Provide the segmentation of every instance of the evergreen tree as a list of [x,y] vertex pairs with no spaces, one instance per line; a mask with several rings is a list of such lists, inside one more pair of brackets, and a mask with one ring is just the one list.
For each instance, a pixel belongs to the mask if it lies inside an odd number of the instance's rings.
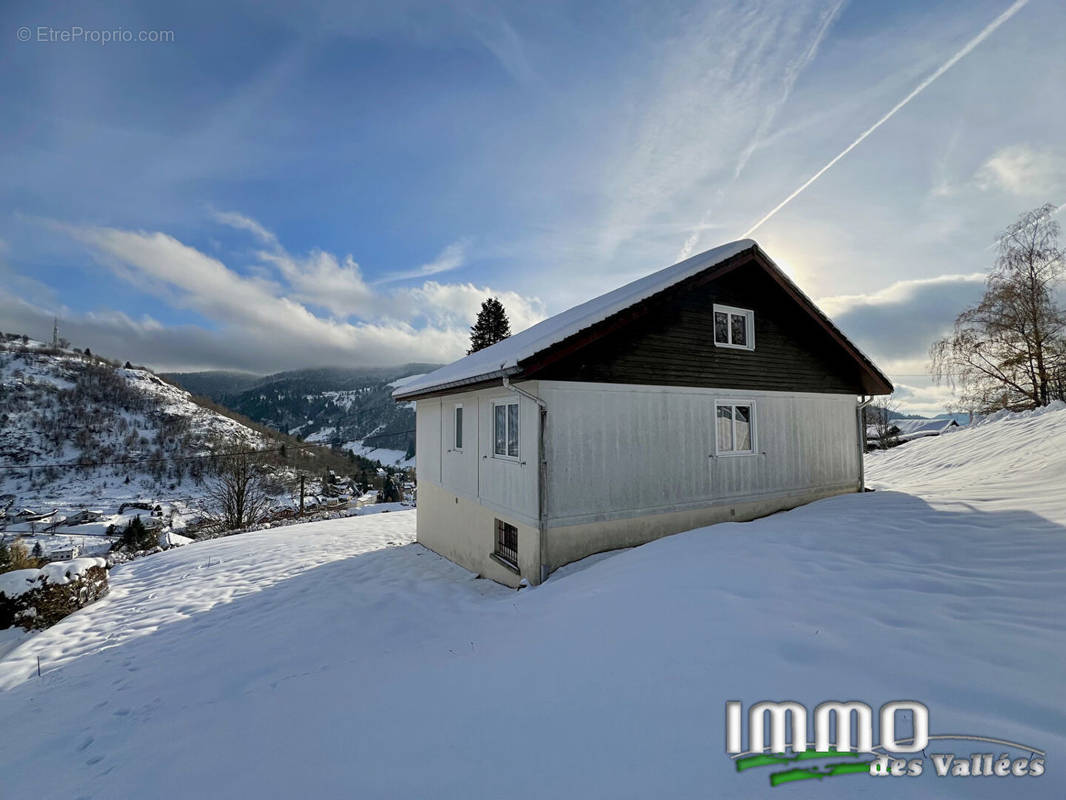
[[497,298],[493,297],[483,301],[475,323],[471,328],[471,340],[468,354],[478,351],[509,337],[511,333],[506,312],[502,304]]
[[122,534],[121,544],[131,551],[137,551],[149,549],[158,544],[158,538],[153,532],[146,529],[139,514],[127,524]]
[[388,473],[384,480],[382,492],[380,493],[381,501],[385,503],[398,502],[402,502],[402,495],[400,490],[394,481],[391,473]]
[[43,559],[43,549],[40,542],[36,542],[31,552],[32,557],[36,559]]

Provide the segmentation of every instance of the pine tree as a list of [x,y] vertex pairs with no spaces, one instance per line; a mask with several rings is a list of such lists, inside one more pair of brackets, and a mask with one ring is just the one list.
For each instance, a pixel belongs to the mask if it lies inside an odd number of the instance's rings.
[[401,502],[402,496],[399,488],[394,481],[391,472],[385,476],[382,492],[380,494],[382,503]]
[[471,339],[468,354],[481,350],[506,338],[511,335],[509,323],[506,312],[502,304],[497,298],[493,297],[483,301],[475,323],[471,328]]
[[146,529],[138,514],[127,525],[122,533],[121,544],[131,551],[148,550],[158,544],[158,539],[155,533]]
[[32,557],[36,559],[43,559],[43,549],[40,542],[36,542],[31,552]]

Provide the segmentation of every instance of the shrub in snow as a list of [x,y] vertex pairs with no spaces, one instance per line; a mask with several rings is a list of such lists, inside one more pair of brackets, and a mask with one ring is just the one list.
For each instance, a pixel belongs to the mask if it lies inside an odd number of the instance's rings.
[[17,570],[0,575],[0,630],[17,625],[27,630],[48,627],[74,611],[105,595],[109,589],[107,563],[103,558],[80,558],[67,561],[50,563],[42,568]]
[[38,559],[30,554],[25,545],[21,541],[16,541],[9,546],[0,542],[0,574],[14,570],[24,570],[39,567],[40,563]]

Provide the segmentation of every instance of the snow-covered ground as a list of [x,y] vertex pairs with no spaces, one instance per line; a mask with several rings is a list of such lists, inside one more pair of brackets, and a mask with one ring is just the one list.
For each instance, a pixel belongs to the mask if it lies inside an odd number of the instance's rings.
[[[540,587],[515,593],[473,576],[413,543],[415,515],[410,511],[307,524],[191,545],[114,568],[111,595],[15,647],[0,663],[0,772],[3,796],[44,798],[441,797],[755,797],[770,789],[765,769],[738,773],[723,749],[725,701],[860,699],[876,708],[888,700],[916,699],[929,706],[932,733],[965,733],[1012,740],[1047,751],[1047,773],[1040,778],[935,778],[930,761],[918,779],[852,775],[779,787],[781,797],[1061,797],[1066,791],[1065,619],[1060,608],[1066,587],[1066,408],[1046,413],[1002,419],[871,456],[868,476],[879,492],[836,497],[754,522],[704,528],[568,567]],[[1002,745],[937,741],[928,752],[1002,753]]]
[[[8,505],[8,519],[0,518],[0,538],[21,538],[28,550],[40,543],[45,556],[77,546],[81,553],[105,553],[113,540],[105,535],[109,525],[121,530],[135,515],[149,516],[146,510],[119,511],[133,500],[149,507],[162,506],[164,527],[178,531],[200,517],[210,485],[200,461],[214,452],[271,447],[271,442],[260,433],[195,402],[190,394],[145,369],[120,367],[69,349],[51,350],[38,341],[0,340],[0,484],[0,510]],[[83,511],[97,512],[101,518],[85,524],[67,525],[64,521]],[[47,516],[31,523],[14,517],[23,507]],[[97,464],[91,467],[69,468],[72,463]]]
[[352,441],[343,445],[343,449],[348,450],[359,456],[378,461],[383,465],[396,466],[402,468],[414,468],[417,460],[413,457],[408,458],[405,451],[366,445],[361,441]]

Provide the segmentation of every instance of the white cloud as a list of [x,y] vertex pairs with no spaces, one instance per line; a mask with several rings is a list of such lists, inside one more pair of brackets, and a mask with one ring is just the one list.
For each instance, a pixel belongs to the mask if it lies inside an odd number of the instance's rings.
[[294,257],[280,248],[276,251],[264,251],[259,253],[259,257],[277,268],[291,289],[293,297],[301,301],[324,308],[341,318],[352,316],[374,316],[377,299],[364,280],[358,263],[349,255],[340,260],[332,254],[316,249],[302,257]]
[[953,404],[955,398],[951,388],[945,385],[917,385],[913,381],[905,383],[896,383],[893,399],[898,405],[901,412],[931,416],[942,413]]
[[928,348],[934,340],[948,331],[959,313],[980,298],[984,290],[985,274],[939,275],[935,278],[900,281],[873,293],[827,297],[818,301],[818,306],[887,373],[912,375],[926,372]]
[[[782,84],[778,97],[767,104],[763,111],[761,119],[747,144],[743,146],[733,170],[732,181],[736,181],[763,138],[767,136],[778,113],[786,103],[799,76],[816,56],[823,39],[839,15],[845,0],[840,0],[824,10],[809,43],[792,62],[786,65],[782,79]],[[698,225],[692,229],[677,255],[678,260],[686,259],[693,254],[702,236],[704,226],[710,222],[713,209],[708,209]]]
[[599,257],[607,259],[652,224],[686,219],[691,223],[682,252],[695,252],[700,239],[697,229],[714,221],[728,188],[754,151],[753,143],[768,131],[778,110],[784,105],[799,74],[813,58],[826,31],[839,10],[840,2],[785,1],[755,5],[738,15],[734,9],[716,3],[680,16],[677,35],[664,42],[654,60],[648,63],[648,75],[626,86],[631,118],[623,120],[602,144],[611,161],[601,192],[606,201],[603,218],[599,221]]
[[261,225],[258,221],[238,212],[231,212],[215,211],[212,215],[215,220],[220,223],[236,229],[249,232],[263,243],[272,246],[278,246],[278,241],[276,235]]
[[[216,331],[194,326],[162,326],[147,318],[137,321],[122,313],[80,314],[60,309],[71,339],[123,358],[136,358],[165,369],[234,368],[270,371],[301,366],[338,364],[379,365],[416,361],[446,363],[465,353],[470,326],[483,299],[498,295],[508,310],[514,332],[543,319],[543,305],[536,299],[466,283],[449,285],[430,280],[419,286],[386,291],[369,288],[352,256],[342,258],[318,249],[299,257],[290,254],[279,244],[258,254],[277,271],[277,281],[242,273],[165,233],[49,223],[88,247],[99,262],[121,278],[177,307],[193,310],[219,325]],[[0,312],[18,325],[38,326],[56,310],[7,297]],[[249,218],[234,214],[232,218],[265,242],[277,238]],[[312,308],[325,308],[332,316],[320,316]]]
[[1057,200],[1066,188],[1066,158],[1052,150],[1036,150],[1024,145],[1013,145],[999,150],[978,169],[974,177],[975,185],[983,191],[997,189],[1018,196]]
[[518,332],[545,318],[544,305],[536,298],[528,298],[513,291],[496,291],[486,287],[478,287],[471,283],[445,284],[427,280],[422,286],[405,290],[401,295],[412,307],[422,309],[425,317],[432,324],[439,327],[456,327],[467,328],[476,317],[482,301],[488,296],[496,296],[507,310],[512,332]]
[[378,284],[390,283],[413,278],[426,277],[458,269],[466,264],[469,245],[469,239],[463,239],[449,244],[431,261],[415,269],[391,274],[374,282]]

